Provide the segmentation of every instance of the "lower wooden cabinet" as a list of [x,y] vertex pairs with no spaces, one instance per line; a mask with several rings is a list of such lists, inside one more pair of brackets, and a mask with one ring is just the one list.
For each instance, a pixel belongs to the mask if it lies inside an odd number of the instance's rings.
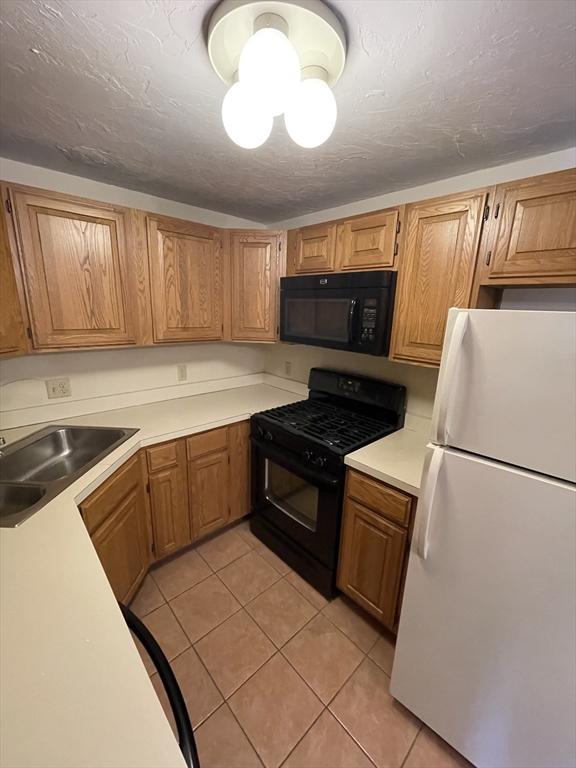
[[230,515],[230,521],[237,520],[249,514],[250,510],[250,422],[246,420],[228,426],[228,443],[230,464],[229,469],[229,483],[231,491],[229,495]]
[[212,452],[201,456],[189,462],[189,493],[190,509],[194,538],[198,539],[226,525],[230,518],[229,503],[228,472],[229,466],[228,450]]
[[[408,552],[412,520],[413,501],[411,497],[363,475],[349,470],[347,481],[347,489],[344,507],[338,576],[338,587],[359,605],[390,629],[394,629],[397,621]],[[404,517],[405,509],[410,513]],[[399,503],[404,496],[404,504]]]
[[145,484],[139,456],[134,456],[96,490],[80,507],[83,518],[90,532],[93,543],[115,595],[118,600],[127,601],[133,596],[145,575],[152,559],[148,504],[146,496]]
[[178,440],[152,447],[146,450],[149,475],[148,485],[150,497],[154,543],[154,553],[156,559],[169,555],[191,543],[191,527],[187,494],[187,480],[186,451],[184,441]]

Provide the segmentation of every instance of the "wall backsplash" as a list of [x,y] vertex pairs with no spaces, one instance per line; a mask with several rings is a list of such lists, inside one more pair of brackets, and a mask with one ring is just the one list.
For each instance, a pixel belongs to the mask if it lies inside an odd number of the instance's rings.
[[[317,347],[278,343],[266,348],[265,369],[267,373],[305,383],[311,367],[321,366],[374,377],[405,385],[408,393],[408,401],[407,408],[410,413],[420,416],[431,417],[438,374],[436,369],[396,363],[384,358]],[[288,362],[289,371],[285,368]]]
[[[27,356],[0,361],[0,426],[6,428],[180,397],[260,382],[264,365],[264,348],[258,345],[218,343],[76,352]],[[47,399],[45,380],[62,377],[70,378],[71,397],[54,400]],[[176,367],[180,365],[186,366],[186,382],[178,382]]]

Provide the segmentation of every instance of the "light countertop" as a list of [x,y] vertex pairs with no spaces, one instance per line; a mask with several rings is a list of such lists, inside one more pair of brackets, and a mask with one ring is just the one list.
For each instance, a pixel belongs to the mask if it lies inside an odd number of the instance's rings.
[[428,443],[430,438],[431,420],[426,418],[407,414],[404,428],[345,456],[345,463],[349,466],[415,496],[419,496],[422,471]]
[[[183,768],[184,764],[177,744],[120,611],[76,506],[141,447],[246,419],[253,413],[302,399],[304,395],[265,384],[261,384],[60,420],[62,424],[133,427],[140,430],[17,529],[0,528],[0,730],[0,767],[9,768]],[[347,456],[346,464],[417,496],[430,421],[411,416],[404,429]],[[8,444],[44,426],[40,424],[3,431]]]

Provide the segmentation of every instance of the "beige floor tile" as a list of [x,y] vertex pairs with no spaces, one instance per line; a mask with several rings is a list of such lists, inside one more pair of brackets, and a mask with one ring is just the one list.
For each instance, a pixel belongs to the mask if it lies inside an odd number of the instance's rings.
[[193,549],[188,551],[154,569],[151,575],[166,599],[169,600],[184,592],[211,575],[212,571],[203,558]]
[[199,758],[202,768],[262,768],[262,764],[247,738],[227,705],[225,703],[209,717],[198,729],[195,734]]
[[293,571],[287,563],[286,563],[271,550],[262,543],[260,541],[260,546],[256,547],[256,551],[274,568],[284,577]]
[[224,697],[228,697],[273,655],[276,649],[273,644],[245,611],[239,611],[199,641],[195,648]]
[[141,586],[131,602],[129,606],[134,613],[141,618],[152,611],[164,604],[165,600],[149,573],[145,578]]
[[328,710],[325,710],[287,759],[281,768],[373,768],[373,764]]
[[282,652],[324,703],[328,704],[363,659],[364,655],[357,646],[346,637],[323,615],[319,614],[285,645]]
[[271,566],[255,551],[250,551],[218,572],[218,575],[238,600],[244,605],[281,578],[280,574]]
[[328,604],[328,600],[325,598],[316,590],[297,574],[294,571],[286,576],[286,579],[315,607],[319,610],[321,610]]
[[154,637],[160,646],[168,660],[170,661],[190,646],[190,642],[167,603],[144,617],[143,621]]
[[232,529],[253,549],[257,549],[263,546],[262,542],[254,535],[250,529],[249,520],[244,520]]
[[374,662],[366,658],[344,686],[330,705],[330,710],[351,735],[362,747],[379,768],[400,768],[413,742],[420,727],[420,722],[403,707],[393,699],[389,692],[389,678]]
[[203,543],[198,546],[196,551],[203,557],[211,568],[216,571],[224,567],[251,550],[251,548],[234,529],[230,529]]
[[280,654],[276,654],[229,699],[229,705],[267,768],[277,768],[312,724],[322,710],[322,704],[288,663]]
[[217,576],[213,575],[196,586],[180,595],[170,602],[171,607],[192,643],[194,643],[213,629],[238,610],[241,606],[238,602]]
[[277,582],[245,606],[246,609],[264,631],[279,648],[283,645],[318,612],[288,581],[284,579]]
[[392,636],[382,635],[368,654],[371,659],[381,667],[386,674],[391,675],[395,649],[395,645],[392,639]]
[[221,695],[193,648],[185,651],[172,662],[171,666],[176,677],[186,704],[192,725],[196,729],[207,717],[219,707],[223,700]]
[[324,608],[323,613],[362,650],[367,653],[372,649],[380,635],[379,627],[373,620],[350,601],[342,597],[339,597]]
[[472,764],[457,752],[436,734],[425,726],[418,735],[404,764],[405,768],[473,768]]

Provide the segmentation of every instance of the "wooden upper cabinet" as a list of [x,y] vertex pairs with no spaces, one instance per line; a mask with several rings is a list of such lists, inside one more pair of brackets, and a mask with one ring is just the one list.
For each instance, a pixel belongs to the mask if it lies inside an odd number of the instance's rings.
[[10,249],[6,224],[3,214],[0,211],[0,356],[22,354],[27,351],[27,342],[24,319]]
[[566,171],[499,185],[492,206],[492,240],[490,244],[491,253],[488,276],[489,280],[501,278],[542,278],[558,276],[576,276],[576,168]]
[[33,338],[34,348],[84,347],[135,343],[136,339],[129,306],[128,292],[128,251],[126,219],[127,210],[110,205],[78,200],[59,194],[11,187],[10,195],[18,244],[23,270]]
[[346,220],[338,225],[338,232],[336,250],[336,263],[338,271],[353,271],[370,269],[393,268],[397,251],[397,236],[399,232],[400,213],[398,209],[392,209],[362,216]]
[[396,296],[390,358],[433,365],[439,364],[448,311],[449,307],[469,307],[470,298],[487,193],[484,189],[475,192],[431,200],[407,206],[403,253],[399,271],[399,283]]
[[295,274],[304,273],[318,273],[335,271],[336,263],[336,233],[337,223],[331,222],[306,227],[298,229],[291,240],[291,257],[290,272]]
[[221,339],[223,335],[223,296],[222,292],[223,270],[222,239],[219,230],[208,227],[170,218],[147,215],[148,249],[150,270],[154,342],[165,342]]
[[232,340],[274,341],[277,335],[278,317],[279,250],[281,233],[261,231],[248,232],[244,231],[233,231],[230,235],[231,269]]

